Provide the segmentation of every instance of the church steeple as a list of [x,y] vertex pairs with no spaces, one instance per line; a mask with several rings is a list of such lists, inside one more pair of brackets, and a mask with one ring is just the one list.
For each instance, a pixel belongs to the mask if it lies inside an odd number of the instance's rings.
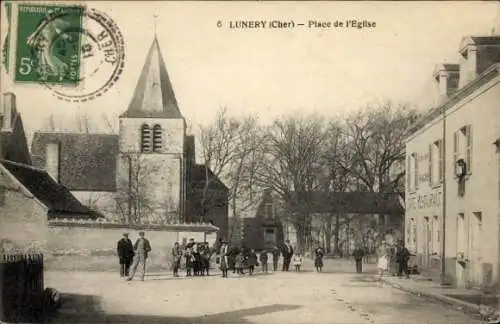
[[144,118],[183,118],[178,106],[169,76],[163,59],[160,50],[158,41],[155,34],[155,37],[147,55],[146,60],[141,73],[131,101],[127,110],[119,117]]

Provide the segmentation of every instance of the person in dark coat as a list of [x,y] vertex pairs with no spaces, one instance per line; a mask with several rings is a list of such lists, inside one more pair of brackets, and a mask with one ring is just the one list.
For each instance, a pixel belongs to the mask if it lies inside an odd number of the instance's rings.
[[249,275],[253,275],[254,271],[256,266],[258,266],[258,258],[256,253],[254,249],[251,249],[247,257],[247,264],[249,271]]
[[267,273],[268,271],[268,254],[266,250],[261,251],[261,252],[259,256],[259,260],[262,268],[262,272]]
[[278,264],[280,256],[280,251],[277,246],[274,246],[273,251],[272,249],[272,254],[273,270],[275,273],[278,269]]
[[282,271],[289,271],[289,269],[292,257],[293,257],[294,251],[291,245],[290,244],[289,240],[286,240],[285,244],[283,248],[282,255],[283,253],[283,266]]
[[353,252],[353,256],[355,261],[356,267],[356,272],[358,273],[362,273],[362,262],[363,258],[365,255],[364,251],[359,244]]
[[408,249],[404,246],[404,242],[400,242],[400,243],[397,249],[396,256],[396,261],[398,264],[398,277],[401,277],[405,272],[405,277],[409,279],[409,274],[408,263],[411,255]]
[[202,275],[204,275],[209,276],[210,264],[210,260],[213,252],[210,248],[208,244],[209,243],[205,243],[203,247],[201,255],[202,257]]
[[132,242],[129,238],[128,233],[124,233],[122,238],[118,241],[117,248],[117,253],[119,258],[120,270],[120,277],[127,277],[129,274],[129,270],[134,258],[134,250]]
[[317,271],[318,272],[322,272],[323,262],[324,253],[322,249],[319,246],[315,251],[315,267]]

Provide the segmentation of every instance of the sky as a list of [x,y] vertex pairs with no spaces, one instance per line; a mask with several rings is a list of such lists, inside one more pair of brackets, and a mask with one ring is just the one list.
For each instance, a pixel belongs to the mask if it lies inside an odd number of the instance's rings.
[[[281,116],[299,113],[335,116],[381,101],[405,102],[423,109],[432,108],[436,92],[432,72],[436,63],[454,63],[458,61],[458,47],[464,35],[491,35],[494,27],[500,33],[500,2],[451,2],[164,2],[130,1],[121,3],[100,1],[85,3],[90,7],[107,13],[118,25],[125,42],[125,67],[119,79],[101,98],[83,103],[67,103],[56,98],[51,91],[37,84],[15,84],[2,67],[2,92],[11,91],[17,95],[17,107],[21,113],[28,136],[47,126],[47,116],[56,114],[59,127],[70,132],[75,126],[75,115],[88,115],[92,123],[92,132],[106,132],[117,128],[117,116],[128,107],[148,50],[153,40],[156,14],[156,34],[181,111],[192,128],[209,122],[220,107],[226,107],[231,115],[254,114],[264,123]],[[229,21],[244,20],[280,20],[307,24],[309,20],[324,21],[344,21],[349,19],[365,20],[377,23],[375,28],[358,29],[297,27],[293,29],[232,29],[228,27]],[[5,21],[2,16],[2,45],[6,34]],[[109,127],[103,121],[105,114],[113,126]],[[220,29],[216,24],[219,20],[224,24]]]

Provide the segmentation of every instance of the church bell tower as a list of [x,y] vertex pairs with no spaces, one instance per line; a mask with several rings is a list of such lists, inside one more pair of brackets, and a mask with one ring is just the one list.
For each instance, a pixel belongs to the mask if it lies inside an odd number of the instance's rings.
[[185,181],[186,165],[184,153],[184,144],[186,133],[186,122],[180,111],[173,89],[160,49],[156,35],[149,50],[136,87],[127,110],[119,118],[119,148],[117,180],[117,193],[129,216],[130,221],[146,220],[150,222],[183,220],[185,206]]

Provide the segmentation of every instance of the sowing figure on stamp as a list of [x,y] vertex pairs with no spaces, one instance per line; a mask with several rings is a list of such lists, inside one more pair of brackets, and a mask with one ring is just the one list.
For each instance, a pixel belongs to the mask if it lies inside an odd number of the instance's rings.
[[71,24],[61,19],[55,19],[45,24],[43,24],[38,28],[27,38],[26,43],[31,47],[33,47],[37,54],[37,70],[40,75],[40,80],[44,81],[47,80],[48,76],[58,76],[59,81],[63,80],[68,71],[68,65],[52,53],[51,48],[57,38],[61,38],[66,41],[71,41],[72,37],[63,31]]

